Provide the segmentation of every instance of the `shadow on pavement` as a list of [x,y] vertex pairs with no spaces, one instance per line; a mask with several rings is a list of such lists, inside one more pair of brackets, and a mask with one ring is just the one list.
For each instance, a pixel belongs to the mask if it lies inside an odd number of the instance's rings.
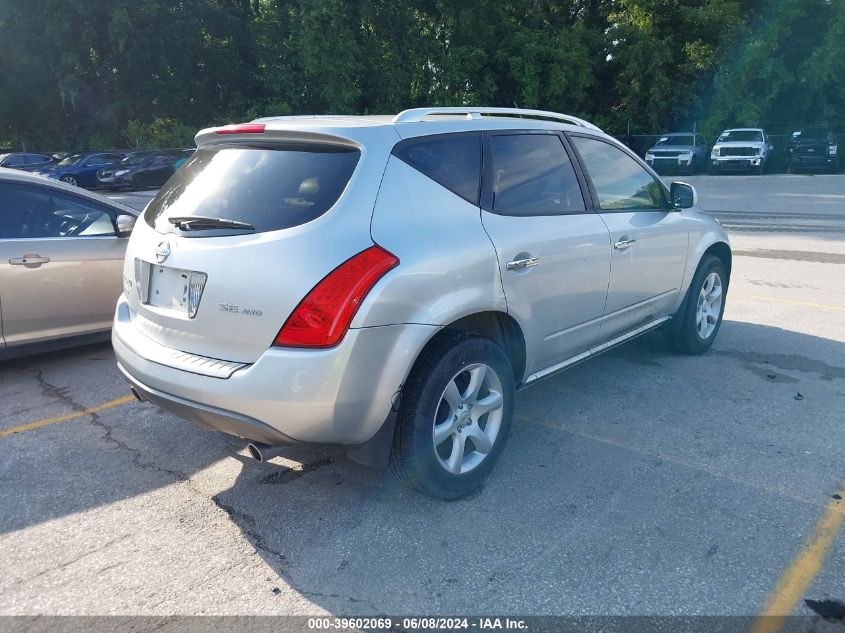
[[[237,453],[243,441],[200,431],[150,405],[135,405],[101,414],[94,422],[63,424],[5,439],[0,456],[0,531],[6,533],[183,481],[227,457],[242,463],[233,485],[214,494],[213,501],[234,522],[277,575],[314,603],[337,614],[412,613],[745,613],[764,596],[791,545],[823,502],[823,492],[840,478],[845,431],[836,415],[845,404],[845,344],[767,326],[726,320],[714,349],[702,357],[684,357],[668,351],[655,333],[519,393],[514,433],[499,465],[480,492],[451,504],[422,497],[401,487],[391,476],[353,464],[336,451],[294,446],[283,457],[301,465],[258,464]],[[813,469],[804,467],[811,452]]]

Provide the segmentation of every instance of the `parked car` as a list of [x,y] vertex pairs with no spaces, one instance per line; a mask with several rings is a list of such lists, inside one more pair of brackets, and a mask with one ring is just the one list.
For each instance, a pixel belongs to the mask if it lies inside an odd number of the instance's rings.
[[725,130],[721,133],[711,151],[711,161],[710,166],[711,172],[716,173],[727,171],[750,171],[757,174],[763,174],[768,163],[770,154],[773,149],[764,130],[757,128],[737,128]]
[[6,358],[108,338],[115,300],[121,291],[122,264],[128,236],[134,224],[137,211],[96,195],[59,182],[23,172],[0,168],[0,327],[0,358]]
[[702,134],[691,133],[672,133],[664,135],[646,152],[645,157],[646,163],[660,173],[664,171],[693,174],[707,166],[707,145]]
[[113,152],[81,152],[68,156],[59,162],[44,169],[37,170],[35,173],[76,186],[92,188],[97,186],[97,171],[105,165],[124,159],[125,154]]
[[10,153],[6,154],[0,154],[0,168],[5,168],[18,169],[24,171],[34,171],[48,167],[54,162],[52,157],[44,154],[30,153]]
[[787,166],[789,172],[816,171],[827,171],[833,173],[839,171],[840,163],[837,136],[831,129],[823,127],[812,127],[794,131],[791,135],[787,145],[788,161]]
[[249,452],[260,461],[274,456],[288,443],[345,444],[354,460],[392,468],[413,487],[435,497],[456,498],[474,490],[494,466],[511,429],[515,391],[662,325],[676,348],[693,355],[707,351],[719,331],[732,264],[727,234],[711,216],[697,210],[695,188],[680,182],[668,188],[638,156],[590,123],[564,115],[516,108],[416,108],[391,117],[272,118],[198,132],[198,150],[149,203],[131,238],[124,266],[124,292],[117,302],[112,339],[119,366],[137,395],[200,425],[250,440]]
[[177,159],[174,165],[175,170],[178,170],[195,152],[197,148],[184,148],[180,150],[181,154]]
[[97,182],[99,186],[114,189],[120,188],[141,189],[161,186],[174,173],[176,161],[182,159],[183,155],[181,150],[165,150],[133,151],[119,162],[108,165],[100,169],[97,173]]

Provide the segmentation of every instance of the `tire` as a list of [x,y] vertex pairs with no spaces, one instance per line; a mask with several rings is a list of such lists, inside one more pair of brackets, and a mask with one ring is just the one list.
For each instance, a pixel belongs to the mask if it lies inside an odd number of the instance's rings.
[[[686,298],[679,311],[670,322],[671,326],[668,331],[670,344],[678,351],[689,354],[702,354],[709,349],[716,337],[721,326],[729,280],[728,280],[723,262],[715,255],[707,255],[701,261],[690,286]],[[714,307],[714,299],[710,299],[710,309],[703,312],[699,310],[699,305],[703,299],[702,294],[705,290],[705,284],[709,282],[711,290],[707,293],[712,297],[716,286],[713,275],[718,279],[718,287],[720,291],[718,307]],[[701,324],[700,315],[707,321],[706,327]]]
[[74,186],[78,186],[78,182],[76,178],[72,176],[68,175],[65,175],[60,178],[61,181],[67,184]]
[[[494,466],[504,448],[511,429],[515,395],[513,369],[502,348],[492,340],[466,332],[444,333],[426,349],[417,361],[404,386],[400,402],[390,468],[404,483],[425,495],[448,500],[460,498],[478,489]],[[470,412],[473,407],[489,407],[496,402],[498,396],[498,406],[479,414]],[[481,384],[473,398],[470,392],[476,380]],[[436,444],[435,427],[439,430],[440,443]]]
[[133,177],[131,181],[130,190],[141,190],[147,188],[146,178],[142,175],[138,175]]

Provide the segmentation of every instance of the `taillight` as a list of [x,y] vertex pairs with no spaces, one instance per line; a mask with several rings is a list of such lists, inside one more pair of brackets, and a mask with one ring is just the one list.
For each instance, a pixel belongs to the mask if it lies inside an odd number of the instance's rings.
[[144,304],[148,303],[149,297],[149,264],[138,258],[135,258],[134,265],[135,285],[140,303]]
[[196,316],[207,278],[206,273],[196,272],[191,272],[189,277],[188,290],[188,315],[190,319]]
[[331,272],[310,291],[289,317],[275,339],[274,346],[327,348],[338,344],[345,334],[363,299],[382,276],[399,263],[399,258],[378,246],[372,246],[349,259]]
[[245,124],[236,124],[223,127],[217,129],[213,132],[220,135],[225,134],[244,134],[263,133],[265,130],[265,124],[257,123],[249,123]]

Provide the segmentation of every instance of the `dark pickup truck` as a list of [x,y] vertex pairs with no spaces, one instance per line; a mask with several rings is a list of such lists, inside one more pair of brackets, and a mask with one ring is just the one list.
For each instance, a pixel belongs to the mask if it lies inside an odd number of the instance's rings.
[[840,164],[837,137],[829,128],[816,127],[797,130],[792,133],[787,144],[787,166],[790,173],[813,171],[827,171],[835,174],[839,169]]

